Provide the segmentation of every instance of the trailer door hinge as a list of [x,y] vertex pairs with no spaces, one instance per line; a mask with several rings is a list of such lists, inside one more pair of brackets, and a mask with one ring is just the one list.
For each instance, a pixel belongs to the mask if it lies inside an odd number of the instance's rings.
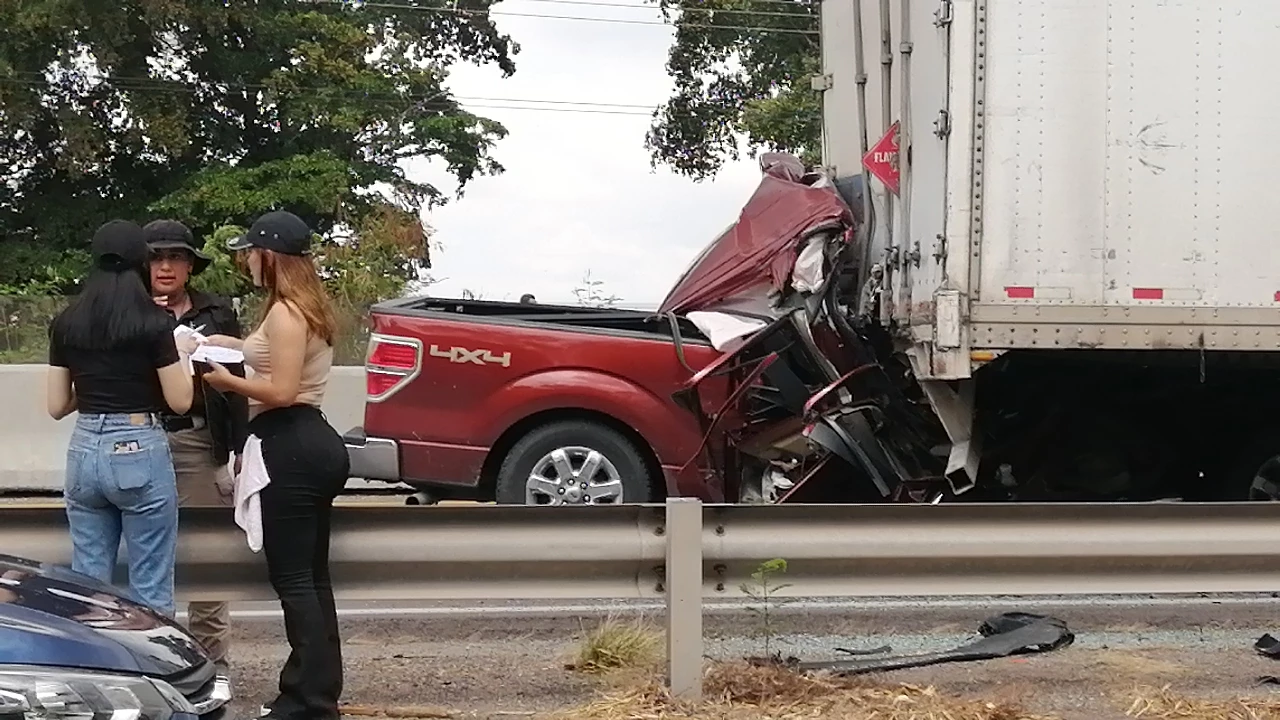
[[954,16],[954,6],[952,0],[941,0],[939,9],[935,11],[934,16],[935,16],[934,25],[940,28],[947,27],[952,23]]
[[950,135],[951,125],[950,116],[948,110],[940,110],[937,117],[933,123],[935,128],[934,133],[939,139],[943,139]]
[[885,260],[884,265],[888,268],[897,268],[901,265],[900,251],[897,246],[891,246],[885,249]]
[[905,261],[912,264],[916,267],[920,267],[921,259],[920,245],[918,241],[912,244],[913,245],[911,250],[905,254]]
[[833,76],[830,74],[822,74],[820,75],[815,75],[810,78],[811,85],[811,89],[818,92],[821,92],[832,88],[833,84]]
[[944,263],[947,256],[946,238],[944,234],[938,233],[936,236],[936,241],[935,250],[932,255],[936,262],[936,263],[940,265]]

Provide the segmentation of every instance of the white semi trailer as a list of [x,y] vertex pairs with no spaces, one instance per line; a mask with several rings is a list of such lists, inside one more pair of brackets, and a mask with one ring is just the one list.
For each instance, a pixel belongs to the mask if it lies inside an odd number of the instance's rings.
[[1280,3],[1276,0],[822,0],[823,75],[813,80],[824,95],[823,161],[835,178],[863,177],[868,236],[860,280],[878,289],[869,311],[895,341],[953,443],[948,469],[955,488],[1031,499],[1092,498],[1276,499],[1279,476],[1266,470],[1280,454],[1280,71]]

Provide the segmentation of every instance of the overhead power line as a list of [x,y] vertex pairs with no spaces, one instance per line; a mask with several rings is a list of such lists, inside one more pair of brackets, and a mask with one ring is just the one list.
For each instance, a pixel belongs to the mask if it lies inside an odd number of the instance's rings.
[[[705,13],[770,17],[786,17],[803,19],[816,17],[806,12],[793,12],[750,10],[730,8],[702,7],[678,5],[667,9],[686,13]],[[649,10],[662,9],[656,4],[613,3],[596,0],[523,0],[529,2],[575,6]],[[799,8],[816,7],[790,0],[754,0],[758,2],[770,2],[777,6],[786,6]]]
[[[658,107],[662,103],[623,103],[561,99],[469,96],[461,95],[451,95],[446,92],[427,94],[406,94],[394,92],[380,92],[370,93],[353,88],[321,88],[309,87],[287,92],[338,92],[364,97],[380,97],[392,99],[470,101],[488,103],[528,103],[554,105],[569,105],[650,111]],[[95,75],[89,78],[96,82],[106,82],[116,85],[125,85],[124,89],[147,89],[152,86],[159,90],[178,92],[196,92],[213,89],[260,91],[279,91],[279,88],[262,83],[229,83],[214,81],[190,81],[138,76]],[[13,71],[10,76],[25,76],[31,80],[22,80],[16,77],[7,78],[26,85],[44,85],[47,81],[44,73],[35,71]],[[7,79],[0,74],[0,81]]]
[[[675,23],[656,21],[607,18],[496,11],[486,9],[442,8],[408,5],[386,2],[360,2],[357,7],[363,7],[401,11],[454,14],[468,16],[540,18],[554,20],[580,21],[619,24],[682,28],[733,30],[767,33],[811,35],[819,35],[819,30],[796,29],[748,25],[727,25],[683,22]],[[317,3],[352,7],[353,3],[346,0],[312,0]],[[801,20],[812,20],[817,19],[800,13],[780,13]]]
[[[461,110],[514,110],[651,117],[658,104],[650,105],[543,99],[479,97],[431,95],[415,95],[366,93],[348,88],[301,88],[281,92],[286,97],[311,96],[333,93],[359,99],[381,99],[418,100],[420,105],[426,106],[433,100],[453,100]],[[263,91],[273,89],[266,86],[234,85],[221,84],[217,87],[185,85],[175,81],[169,82],[143,79],[110,78],[111,84],[123,91],[163,94],[228,93],[237,90]],[[0,77],[0,84],[12,84],[34,87],[45,86],[41,81]]]

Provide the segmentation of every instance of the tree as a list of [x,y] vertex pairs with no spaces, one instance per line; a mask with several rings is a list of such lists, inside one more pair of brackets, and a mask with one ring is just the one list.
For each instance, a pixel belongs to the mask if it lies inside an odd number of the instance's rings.
[[[0,265],[22,279],[67,291],[65,279],[96,225],[110,218],[176,217],[207,238],[220,225],[246,224],[265,210],[282,207],[295,211],[326,237],[337,227],[356,227],[396,212],[398,223],[445,199],[436,187],[407,178],[402,162],[411,157],[442,158],[462,188],[475,176],[503,171],[490,152],[506,131],[499,123],[464,112],[443,86],[451,65],[464,58],[477,63],[494,63],[509,76],[519,46],[496,30],[486,13],[489,0],[456,0],[446,5],[425,0],[392,0],[371,4],[350,0],[264,0],[228,3],[214,0],[27,0],[0,3],[0,173],[9,186],[0,199]],[[15,281],[0,270],[0,287]],[[423,254],[426,234],[418,228]]]
[[739,137],[745,136],[751,153],[763,149],[793,152],[812,165],[820,162],[821,111],[820,94],[811,88],[811,78],[820,72],[818,4],[810,0],[659,0],[664,16],[675,19],[676,35],[666,66],[675,86],[672,96],[656,112],[645,142],[655,166],[663,163],[679,173],[699,180],[713,176],[726,162],[740,157]]

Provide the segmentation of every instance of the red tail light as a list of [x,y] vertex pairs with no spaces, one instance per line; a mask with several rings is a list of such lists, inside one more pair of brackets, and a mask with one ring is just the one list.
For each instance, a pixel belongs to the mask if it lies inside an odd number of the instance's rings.
[[366,362],[366,389],[368,402],[380,402],[388,398],[408,384],[418,375],[421,369],[422,347],[420,340],[412,338],[379,334],[375,333],[370,338]]
[[417,365],[419,356],[417,347],[409,344],[404,344],[383,340],[379,340],[374,346],[368,358],[368,365],[388,369],[412,371]]

